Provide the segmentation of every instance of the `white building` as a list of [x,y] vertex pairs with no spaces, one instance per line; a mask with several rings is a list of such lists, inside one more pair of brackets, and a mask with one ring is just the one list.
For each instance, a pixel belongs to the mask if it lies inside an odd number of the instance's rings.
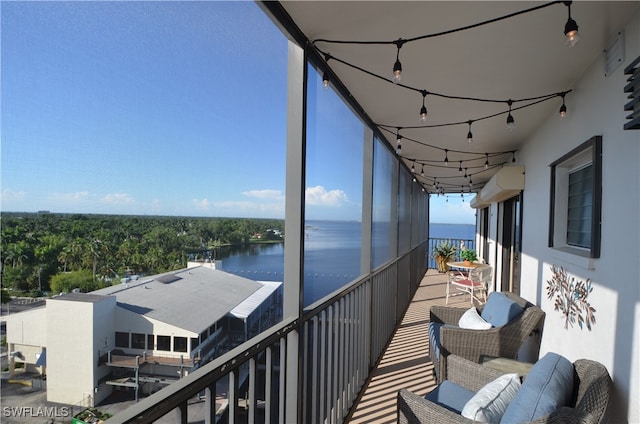
[[204,363],[281,320],[281,283],[253,281],[207,267],[200,266],[120,284],[89,293],[71,293],[47,299],[46,306],[7,316],[7,339],[11,353],[10,371],[14,373],[16,361],[23,362],[28,370],[38,370],[47,375],[47,401],[60,403],[97,405],[116,389],[132,390],[136,395],[152,393],[183,376]]

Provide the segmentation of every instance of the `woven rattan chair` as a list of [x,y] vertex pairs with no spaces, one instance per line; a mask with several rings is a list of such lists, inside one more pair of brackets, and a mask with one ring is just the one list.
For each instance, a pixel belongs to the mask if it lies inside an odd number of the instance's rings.
[[[570,406],[561,407],[552,413],[531,422],[537,424],[554,423],[573,424],[597,424],[601,422],[606,412],[611,386],[611,379],[605,367],[597,362],[584,359],[579,359],[573,363],[574,373],[573,399]],[[398,424],[422,424],[471,423],[475,422],[432,402],[405,389],[398,391],[397,408]],[[447,373],[449,380],[472,391],[476,391],[499,376],[499,372],[463,359],[451,354],[448,362],[449,368]]]
[[[430,322],[448,324],[440,327],[439,346],[431,346],[430,351],[437,382],[447,379],[446,371],[447,356],[451,354],[457,355],[474,362],[479,363],[482,356],[502,357],[516,359],[517,354],[524,341],[537,329],[541,328],[544,322],[545,314],[541,309],[515,294],[504,292],[505,296],[517,303],[524,309],[523,313],[504,326],[492,328],[487,330],[470,330],[457,327],[460,318],[469,308],[441,306],[432,306],[430,310]],[[440,354],[434,354],[436,350]],[[482,308],[477,308],[481,312]]]

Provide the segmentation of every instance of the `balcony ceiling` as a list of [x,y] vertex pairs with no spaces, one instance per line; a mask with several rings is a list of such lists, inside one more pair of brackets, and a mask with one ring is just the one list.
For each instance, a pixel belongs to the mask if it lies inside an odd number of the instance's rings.
[[[567,7],[561,3],[508,19],[463,31],[404,44],[399,52],[403,70],[401,83],[422,90],[454,96],[507,100],[529,98],[571,90],[587,68],[596,61],[603,61],[603,50],[609,47],[630,17],[640,7],[640,2],[589,1],[572,3],[571,16],[578,23],[581,41],[572,48],[565,46],[563,30],[568,17]],[[403,159],[409,168],[416,159],[417,178],[433,193],[433,178],[437,177],[439,186],[451,194],[469,190],[468,180],[458,175],[459,161],[463,160],[473,181],[472,191],[478,191],[503,163],[510,164],[513,155],[492,156],[496,152],[517,151],[523,142],[551,115],[556,116],[563,100],[559,97],[513,112],[516,126],[511,132],[506,125],[508,104],[453,100],[430,95],[425,98],[428,112],[427,126],[461,122],[465,124],[429,128],[409,129],[405,127],[422,125],[419,121],[419,111],[422,105],[422,94],[390,83],[397,50],[395,44],[375,45],[341,44],[316,42],[321,51],[388,79],[383,81],[332,59],[327,63],[375,124],[391,126],[391,132],[383,131],[390,145],[396,145],[395,128],[401,127]],[[540,2],[430,1],[283,1],[282,5],[309,40],[396,40],[437,33],[478,23],[544,4]],[[500,116],[472,123],[473,143],[467,143],[468,121],[503,112]],[[570,93],[566,97],[569,118],[579,110]],[[444,166],[444,149],[448,149],[449,166]],[[486,153],[490,153],[489,169],[485,170]],[[527,103],[514,103],[514,109]],[[423,163],[425,177],[420,176]]]

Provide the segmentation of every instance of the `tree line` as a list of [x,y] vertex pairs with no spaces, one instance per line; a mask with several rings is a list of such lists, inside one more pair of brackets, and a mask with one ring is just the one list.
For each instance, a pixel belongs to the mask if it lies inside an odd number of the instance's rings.
[[2,212],[1,249],[2,265],[1,270],[2,288],[13,292],[28,293],[67,291],[71,288],[79,288],[83,291],[89,291],[118,282],[124,274],[154,274],[184,268],[189,260],[204,259],[208,251],[224,245],[240,245],[256,242],[283,241],[284,221],[275,219],[138,216]]

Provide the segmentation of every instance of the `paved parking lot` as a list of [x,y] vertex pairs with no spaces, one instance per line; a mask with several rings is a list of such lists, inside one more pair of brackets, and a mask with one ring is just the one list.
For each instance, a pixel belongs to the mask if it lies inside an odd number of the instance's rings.
[[[46,400],[46,391],[35,388],[30,384],[32,378],[38,378],[38,374],[26,373],[18,373],[9,380],[8,373],[2,373],[0,404],[0,420],[1,424],[64,423],[70,423],[73,416],[84,410],[85,406],[54,403]],[[122,394],[116,393],[96,408],[102,411],[114,414],[136,402]]]

